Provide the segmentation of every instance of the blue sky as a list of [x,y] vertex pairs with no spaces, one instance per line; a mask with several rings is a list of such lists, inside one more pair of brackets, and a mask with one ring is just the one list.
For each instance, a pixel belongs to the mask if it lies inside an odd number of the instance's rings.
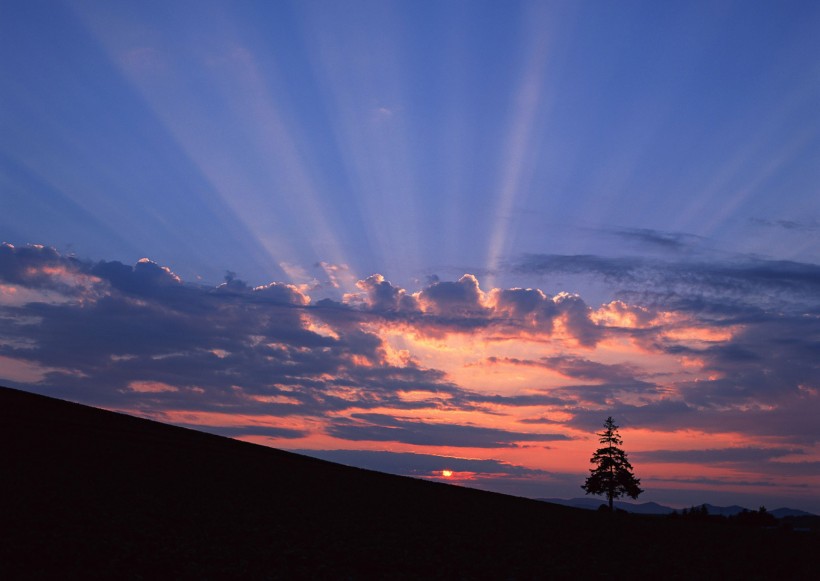
[[[348,2],[252,3],[8,2],[4,4],[2,158],[5,191],[3,230],[10,242],[41,241],[87,256],[135,260],[147,254],[185,274],[216,283],[228,269],[258,283],[288,277],[281,264],[345,263],[361,278],[377,271],[407,284],[430,274],[491,270],[521,253],[629,252],[608,234],[618,229],[648,229],[703,237],[704,244],[728,252],[749,252],[785,259],[816,258],[818,138],[818,8],[814,3],[654,3]],[[816,236],[805,236],[798,226],[813,227]]]
[[[139,319],[145,342],[165,328],[157,318],[180,303],[149,285],[185,284],[204,321],[220,324],[208,293],[229,288],[248,299],[261,284],[291,307],[343,310],[277,320],[298,334],[289,347],[310,350],[331,339],[344,344],[350,361],[399,369],[463,402],[460,414],[491,403],[476,397],[551,395],[542,414],[516,415],[504,427],[525,442],[535,419],[556,423],[570,439],[600,424],[610,409],[629,410],[646,459],[676,448],[664,436],[653,449],[647,437],[678,404],[688,406],[669,429],[709,434],[701,459],[727,458],[709,450],[756,449],[765,461],[797,454],[816,479],[820,434],[807,423],[784,421],[797,409],[820,409],[816,362],[820,242],[820,6],[815,2],[329,2],[57,2],[0,2],[0,242],[4,242],[5,321],[14,321],[0,341],[0,380],[13,385],[152,415],[196,408],[189,400],[167,401],[172,388],[209,390],[190,363],[174,381],[167,370],[73,368],[46,346],[45,328],[74,318],[61,310],[101,296],[147,301],[157,309],[119,319],[101,309],[87,328],[129,328]],[[298,427],[265,410],[269,433],[322,435],[290,446],[383,452],[384,433],[406,430],[408,418],[386,410],[340,409],[308,406]],[[520,370],[541,368],[598,385],[631,377],[635,387],[566,405],[567,386],[527,375],[528,388],[470,375],[479,360]],[[500,319],[547,298],[549,341],[566,332],[561,346],[493,327]],[[500,428],[487,408],[452,438],[477,438],[469,459],[540,469],[524,456],[493,457],[485,439]],[[753,409],[782,405],[781,434],[763,434],[746,423],[721,432],[715,414]],[[142,363],[193,349],[216,353],[227,369],[231,344],[194,345],[181,337]],[[414,433],[401,445],[424,442],[444,448],[400,447],[395,454],[453,454],[453,448]],[[644,343],[638,364],[638,329],[677,327],[663,339],[688,344]],[[760,361],[791,341],[794,374]],[[323,380],[325,371],[310,380],[278,378],[275,389],[305,390]],[[631,350],[614,346],[615,311],[623,331],[629,310]],[[136,339],[107,355],[120,362],[143,353]],[[263,366],[246,377],[243,389],[269,390]],[[87,362],[92,336],[82,335],[70,355]],[[605,376],[577,371],[580,364],[609,366]],[[538,288],[547,296],[503,294],[514,288]],[[267,331],[235,339],[250,349]],[[375,380],[349,377],[349,388],[364,389]],[[105,380],[130,396],[103,395]],[[65,378],[84,373],[87,392]],[[142,282],[125,284],[116,263]],[[19,323],[34,315],[43,323],[39,329]],[[223,431],[243,435],[241,427],[222,425]],[[749,474],[734,465],[736,483]],[[382,347],[363,348],[362,336]],[[398,337],[399,326],[416,339]],[[766,398],[774,392],[798,399]]]

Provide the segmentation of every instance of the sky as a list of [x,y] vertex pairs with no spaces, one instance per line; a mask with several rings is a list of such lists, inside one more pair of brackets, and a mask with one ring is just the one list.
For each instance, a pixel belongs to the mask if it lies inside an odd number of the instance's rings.
[[530,497],[578,497],[605,418],[614,417],[647,500],[680,507],[703,503],[797,508],[820,514],[820,81],[820,4],[812,1],[663,2],[549,1],[79,1],[0,0],[0,384],[359,466]]

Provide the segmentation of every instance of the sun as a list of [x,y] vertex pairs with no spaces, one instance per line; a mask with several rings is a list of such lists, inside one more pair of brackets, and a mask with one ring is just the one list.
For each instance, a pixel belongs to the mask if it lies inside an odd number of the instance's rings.
[[446,469],[441,471],[442,476],[446,478],[452,477],[454,471]]

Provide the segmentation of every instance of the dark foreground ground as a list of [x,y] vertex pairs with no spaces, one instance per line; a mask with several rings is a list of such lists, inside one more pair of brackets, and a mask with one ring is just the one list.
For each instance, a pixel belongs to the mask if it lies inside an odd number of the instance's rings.
[[577,579],[678,578],[811,579],[820,571],[820,537],[813,533],[740,528],[631,515],[607,515],[518,498],[350,468],[271,449],[0,387],[0,578],[156,579],[161,578],[326,578]]

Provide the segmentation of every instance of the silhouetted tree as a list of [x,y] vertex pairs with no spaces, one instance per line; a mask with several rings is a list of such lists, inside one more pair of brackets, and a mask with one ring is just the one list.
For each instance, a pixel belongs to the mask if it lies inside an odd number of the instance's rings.
[[596,450],[589,461],[597,466],[590,470],[590,475],[582,486],[586,493],[599,495],[606,494],[610,511],[612,511],[614,499],[625,495],[635,499],[644,491],[639,487],[640,481],[633,473],[633,469],[627,458],[626,453],[618,447],[623,443],[618,433],[618,427],[611,416],[604,423],[605,431],[598,433],[600,443],[605,445]]
[[704,504],[700,506],[693,506],[688,509],[684,509],[683,514],[684,517],[690,520],[696,520],[701,521],[710,520],[710,515],[707,506]]
[[772,514],[768,512],[765,506],[761,506],[758,511],[750,511],[745,508],[733,518],[733,522],[746,526],[756,526],[769,527],[777,525],[777,520]]

